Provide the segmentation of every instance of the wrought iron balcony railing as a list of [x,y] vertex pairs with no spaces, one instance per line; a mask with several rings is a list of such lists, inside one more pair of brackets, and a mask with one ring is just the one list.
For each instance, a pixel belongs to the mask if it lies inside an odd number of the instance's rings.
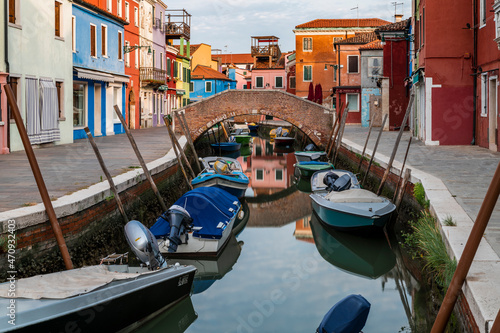
[[140,70],[140,80],[146,82],[162,84],[166,83],[167,72],[164,70],[152,67],[141,67]]

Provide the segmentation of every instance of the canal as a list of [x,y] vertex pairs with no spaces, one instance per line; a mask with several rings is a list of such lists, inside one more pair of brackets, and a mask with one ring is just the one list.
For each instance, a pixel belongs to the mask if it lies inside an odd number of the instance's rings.
[[[239,226],[238,234],[232,238],[217,260],[180,260],[170,261],[196,265],[198,269],[191,296],[180,303],[143,324],[136,332],[315,332],[323,317],[336,302],[351,294],[361,294],[372,304],[364,332],[427,332],[432,319],[426,313],[429,292],[403,265],[409,260],[403,257],[400,245],[393,231],[368,236],[325,229],[312,210],[308,183],[294,177],[294,147],[277,147],[268,138],[254,137],[252,145],[244,147],[236,156],[250,180],[250,185],[243,204],[245,215]],[[206,149],[199,154],[203,156],[213,154]]]

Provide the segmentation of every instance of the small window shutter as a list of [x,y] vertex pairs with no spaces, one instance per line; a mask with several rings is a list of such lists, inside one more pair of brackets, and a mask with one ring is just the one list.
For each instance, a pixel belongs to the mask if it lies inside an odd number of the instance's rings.
[[349,73],[357,73],[358,71],[358,57],[356,56],[352,56],[350,57],[349,58]]
[[15,24],[16,22],[16,1],[14,0],[9,0],[9,22]]
[[102,51],[102,55],[107,55],[106,52],[106,27],[104,26],[102,26],[101,32],[102,36],[101,37]]
[[96,27],[91,25],[91,30],[90,28],[91,36],[91,56],[96,56]]
[[120,32],[118,32],[118,59],[121,60],[122,60],[122,33]]
[[61,3],[55,1],[55,34],[56,36],[61,37],[60,24],[60,9]]

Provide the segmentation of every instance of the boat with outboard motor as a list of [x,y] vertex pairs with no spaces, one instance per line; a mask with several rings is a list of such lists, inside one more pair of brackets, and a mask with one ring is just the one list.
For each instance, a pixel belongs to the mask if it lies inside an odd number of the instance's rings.
[[235,220],[241,209],[241,204],[236,197],[226,191],[216,187],[199,187],[187,192],[180,198],[165,212],[161,215],[150,229],[152,233],[157,240],[160,252],[168,257],[196,255],[197,256],[217,256],[224,247],[228,238],[232,234],[232,230]]
[[285,136],[289,134],[289,130],[287,128],[277,127],[279,128],[272,129],[270,132],[270,137],[271,139],[275,139],[276,137]]
[[205,186],[209,187],[214,186],[225,190],[238,198],[242,198],[249,184],[249,178],[244,173],[240,164],[236,159],[227,157],[209,156],[211,157],[200,158],[204,168],[200,174],[192,180],[191,185],[195,188]]
[[[0,332],[66,332],[70,326],[72,331],[93,332],[116,332],[160,310],[172,305],[189,296],[191,291],[196,267],[177,264],[169,267],[159,251],[157,241],[149,231],[137,221],[131,221],[124,227],[127,240],[135,254],[147,266],[131,267],[126,264],[96,265],[25,278],[0,284],[0,305],[14,316],[0,322]],[[11,291],[14,283],[15,290]]]
[[355,175],[348,171],[344,170],[330,170],[315,173],[311,178],[311,187],[313,192],[310,196],[314,210],[322,221],[331,227],[345,229],[370,229],[374,227],[383,228],[395,209],[395,205],[388,199],[361,188]]
[[333,164],[329,162],[310,161],[306,161],[304,162],[299,162],[295,164],[294,165],[295,169],[298,170],[298,174],[302,177],[309,178],[316,172],[325,170],[329,170],[334,169],[334,165]]

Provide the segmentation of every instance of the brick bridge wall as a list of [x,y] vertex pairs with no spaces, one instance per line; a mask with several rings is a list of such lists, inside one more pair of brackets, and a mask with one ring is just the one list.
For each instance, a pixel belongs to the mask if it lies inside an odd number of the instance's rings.
[[235,116],[248,115],[270,115],[286,121],[300,129],[318,146],[324,145],[331,130],[333,116],[330,109],[288,93],[276,90],[255,90],[227,90],[211,97],[184,107],[186,117],[193,140],[197,139],[216,123]]

